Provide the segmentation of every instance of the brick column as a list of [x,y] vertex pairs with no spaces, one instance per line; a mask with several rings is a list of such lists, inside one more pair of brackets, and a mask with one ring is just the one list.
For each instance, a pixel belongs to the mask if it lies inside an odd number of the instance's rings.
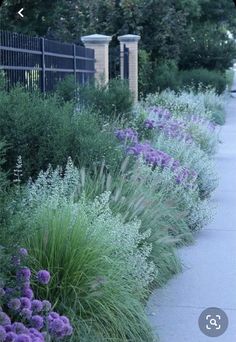
[[94,49],[95,53],[95,71],[96,69],[95,76],[96,80],[100,83],[107,83],[109,80],[109,50],[108,46],[110,41],[111,41],[111,37],[109,36],[97,34],[92,35],[80,37],[86,48],[89,48]]
[[[140,36],[136,35],[129,34],[127,35],[119,36],[118,38],[120,42],[120,48],[122,57],[123,55],[124,50],[124,46],[125,44],[128,49],[129,47],[129,85],[130,89],[133,94],[134,98],[134,101],[137,102],[138,98],[138,41],[140,40]],[[124,66],[123,63],[123,58],[121,58],[121,76],[123,77]]]

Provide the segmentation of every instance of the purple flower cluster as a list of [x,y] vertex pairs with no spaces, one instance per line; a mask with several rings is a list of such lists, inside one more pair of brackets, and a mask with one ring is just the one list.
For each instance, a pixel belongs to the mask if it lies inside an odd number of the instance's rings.
[[216,127],[216,125],[214,123],[209,120],[198,115],[191,115],[189,121],[190,121],[196,124],[206,127],[206,129],[207,129],[211,132],[215,131]]
[[138,140],[138,134],[134,129],[130,128],[125,128],[127,129],[120,129],[115,131],[115,136],[121,141],[136,143]]
[[162,131],[167,137],[182,140],[188,143],[192,143],[193,141],[192,137],[187,131],[187,121],[173,119],[171,114],[168,110],[161,107],[152,107],[150,108],[149,109],[149,113],[148,117],[149,118],[144,121],[144,127],[148,129],[157,129]]
[[162,131],[167,137],[182,140],[188,143],[193,143],[193,141],[192,137],[187,131],[187,123],[183,121],[177,120],[173,120],[174,119],[165,122],[161,122],[157,123],[156,127]]
[[148,143],[138,143],[133,146],[128,148],[127,150],[128,154],[132,154],[136,156],[142,155],[146,163],[153,166],[166,167],[170,166],[173,162],[173,158],[166,153],[162,151],[158,150],[154,148]]
[[[26,267],[22,267],[19,263],[15,264],[14,260],[21,260],[21,256],[25,257],[29,254],[26,249],[21,249],[16,257],[11,259],[15,268],[16,266],[16,279],[17,283],[15,288],[0,288],[0,296],[2,308],[0,306],[0,342],[38,342],[63,340],[65,338],[72,335],[73,329],[68,318],[65,316],[60,316],[58,313],[51,311],[52,307],[50,302],[46,300],[42,300],[34,299],[34,294],[30,286],[31,270]],[[46,270],[40,270],[37,275],[37,279],[39,283],[45,285],[49,283],[50,279],[50,273]]]
[[163,168],[169,168],[174,174],[177,183],[179,184],[188,182],[192,182],[196,180],[197,174],[194,172],[186,168],[181,166],[178,160],[176,160],[166,153],[157,149],[153,148],[149,143],[138,143],[132,146],[127,149],[127,153],[137,156],[141,155],[144,159],[147,164],[155,167],[157,166]]
[[170,119],[172,115],[170,111],[167,109],[162,107],[154,106],[152,107],[150,107],[148,111],[149,111],[149,116],[154,118],[155,121],[162,120],[168,120]]

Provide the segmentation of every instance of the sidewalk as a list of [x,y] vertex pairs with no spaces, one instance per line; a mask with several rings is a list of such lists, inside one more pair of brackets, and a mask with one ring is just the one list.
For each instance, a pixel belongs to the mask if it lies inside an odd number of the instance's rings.
[[[225,342],[236,342],[236,95],[235,98],[230,98],[226,108],[227,112],[227,121],[222,130],[220,138],[223,142],[216,158],[216,165],[220,178],[220,184],[213,196],[212,201],[217,205],[217,214],[213,222],[198,234],[196,244],[179,250],[180,256],[184,266],[184,271],[175,277],[162,289],[155,290],[150,298],[147,310],[150,322],[160,338],[160,342],[206,342],[210,341]],[[198,319],[202,311],[209,307],[219,307],[225,311],[229,319],[229,326],[226,332],[221,337],[214,338],[203,335],[198,326]],[[233,88],[236,89],[236,81]]]

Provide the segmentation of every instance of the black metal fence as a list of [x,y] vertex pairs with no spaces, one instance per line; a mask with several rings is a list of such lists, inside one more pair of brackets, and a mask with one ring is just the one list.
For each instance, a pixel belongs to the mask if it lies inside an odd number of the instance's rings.
[[75,80],[80,84],[84,84],[94,79],[95,65],[94,50],[73,44],[62,43],[57,41],[49,40],[44,38],[32,37],[17,33],[2,31],[0,29],[0,70],[4,71],[7,81],[8,88],[18,83],[24,85],[28,90],[39,89],[43,92],[52,91],[58,82],[63,79],[68,75],[74,75]]

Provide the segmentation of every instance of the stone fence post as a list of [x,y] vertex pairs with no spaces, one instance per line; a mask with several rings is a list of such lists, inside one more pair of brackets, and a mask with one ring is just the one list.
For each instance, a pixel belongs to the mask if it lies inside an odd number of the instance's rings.
[[92,34],[94,35],[90,35],[81,37],[81,39],[87,49],[88,48],[94,49],[95,53],[95,78],[100,84],[101,82],[106,84],[109,80],[109,50],[108,46],[110,41],[111,41],[111,37],[109,36],[97,34]]
[[[124,54],[124,44],[128,49],[129,47],[129,86],[134,98],[134,101],[137,102],[138,98],[138,41],[140,40],[140,36],[138,35],[126,34],[128,35],[119,36],[118,38],[120,42],[120,46],[121,56],[125,55]],[[123,58],[121,58],[121,77],[123,77],[124,73],[124,67]]]

